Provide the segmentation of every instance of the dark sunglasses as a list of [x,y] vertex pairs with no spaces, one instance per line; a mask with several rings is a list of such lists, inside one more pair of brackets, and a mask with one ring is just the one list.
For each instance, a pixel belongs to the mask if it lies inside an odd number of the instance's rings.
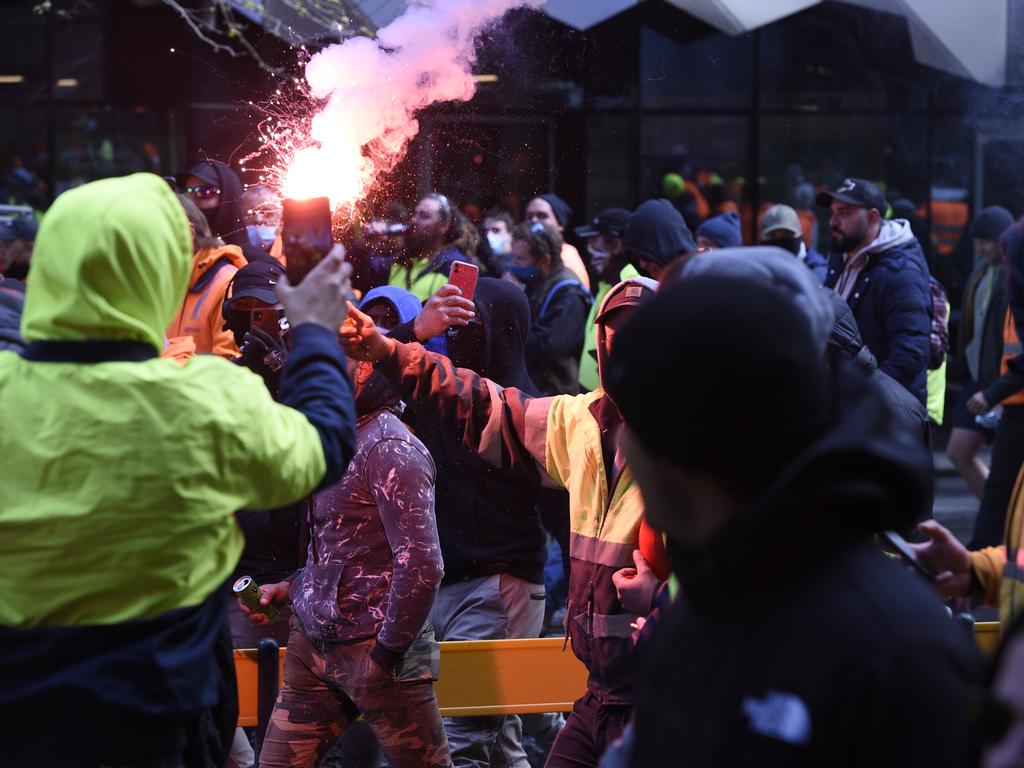
[[221,188],[214,186],[205,186],[188,186],[183,189],[184,194],[188,195],[196,199],[209,199],[221,194]]

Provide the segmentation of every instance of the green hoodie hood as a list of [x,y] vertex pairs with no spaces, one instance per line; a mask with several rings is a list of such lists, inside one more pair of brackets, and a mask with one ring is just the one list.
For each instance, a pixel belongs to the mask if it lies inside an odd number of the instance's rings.
[[191,267],[191,236],[184,210],[165,181],[150,173],[137,174],[93,182],[61,194],[42,219],[34,250],[20,333],[26,341],[143,341],[159,351],[164,348],[164,332],[184,298]]

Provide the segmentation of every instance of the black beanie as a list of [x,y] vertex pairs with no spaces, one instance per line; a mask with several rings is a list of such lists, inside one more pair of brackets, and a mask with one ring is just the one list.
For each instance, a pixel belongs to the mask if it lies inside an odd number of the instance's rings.
[[541,199],[545,201],[550,205],[559,225],[564,228],[568,228],[570,223],[573,211],[567,202],[557,195],[553,193],[538,194],[534,199]]
[[997,205],[985,208],[976,215],[971,223],[970,230],[971,238],[976,239],[998,241],[1000,237],[1014,222],[1012,214],[1006,209]]
[[820,433],[828,421],[828,399],[824,362],[806,316],[791,300],[770,285],[747,279],[707,275],[694,277],[661,290],[652,300],[637,309],[614,339],[605,386],[634,435],[649,451],[681,467],[708,473],[739,485],[747,491],[755,491]]

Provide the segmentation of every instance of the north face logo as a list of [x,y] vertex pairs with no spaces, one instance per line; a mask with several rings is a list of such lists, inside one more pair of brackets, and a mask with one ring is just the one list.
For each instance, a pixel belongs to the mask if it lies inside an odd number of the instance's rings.
[[809,743],[811,735],[811,719],[807,706],[800,698],[793,694],[775,691],[768,691],[764,698],[760,699],[750,696],[744,698],[740,707],[748,718],[752,732],[790,744],[803,746]]

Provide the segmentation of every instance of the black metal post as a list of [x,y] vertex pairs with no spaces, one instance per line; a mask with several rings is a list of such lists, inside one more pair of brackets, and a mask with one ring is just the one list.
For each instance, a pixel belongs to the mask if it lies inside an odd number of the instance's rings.
[[264,638],[258,642],[258,690],[257,727],[255,737],[255,752],[257,763],[270,717],[277,698],[279,687],[279,680],[280,650],[276,641],[271,638]]

